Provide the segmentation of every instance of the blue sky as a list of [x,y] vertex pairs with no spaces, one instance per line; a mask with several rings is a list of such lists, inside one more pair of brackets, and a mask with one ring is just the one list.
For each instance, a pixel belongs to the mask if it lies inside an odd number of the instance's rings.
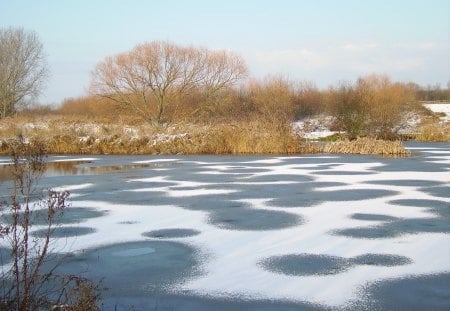
[[374,73],[387,74],[395,81],[411,81],[424,85],[440,83],[444,88],[450,80],[450,0],[248,0],[71,0],[0,0],[0,27],[20,27],[37,32],[43,42],[51,72],[51,77],[40,99],[44,103],[59,103],[65,98],[74,97],[86,94],[91,71],[97,62],[110,55],[129,50],[136,45],[146,41],[163,40],[215,49],[227,49],[241,54],[247,62],[251,76],[259,78],[268,75],[282,75],[296,81],[306,80],[315,82],[317,86],[323,88],[342,80],[354,80],[359,76]]

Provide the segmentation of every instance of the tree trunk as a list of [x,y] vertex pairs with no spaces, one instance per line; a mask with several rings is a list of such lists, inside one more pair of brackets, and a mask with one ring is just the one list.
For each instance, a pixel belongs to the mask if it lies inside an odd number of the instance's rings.
[[158,109],[156,121],[158,125],[161,124],[161,119],[164,109],[164,96],[162,95],[160,95],[158,99]]

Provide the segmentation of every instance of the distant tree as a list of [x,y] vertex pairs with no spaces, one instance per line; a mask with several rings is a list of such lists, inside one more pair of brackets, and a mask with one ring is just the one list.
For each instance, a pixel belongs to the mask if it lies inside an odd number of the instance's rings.
[[91,92],[96,95],[108,98],[129,109],[133,109],[148,121],[160,123],[166,106],[170,104],[173,99],[195,91],[199,91],[210,96],[223,89],[234,84],[246,75],[247,69],[242,58],[236,54],[226,51],[213,51],[201,48],[179,46],[166,41],[157,41],[138,45],[131,51],[108,57],[99,63],[92,73]]
[[43,50],[43,46],[35,32],[27,32],[20,28],[8,28],[4,29],[0,29],[0,118],[8,116],[14,113],[20,104],[24,104],[28,100],[38,96],[48,75],[48,69]]
[[439,84],[433,85],[429,85],[426,87],[419,87],[416,91],[416,95],[418,100],[423,101],[449,101],[450,99],[450,82],[447,83],[447,87],[446,89],[442,88]]

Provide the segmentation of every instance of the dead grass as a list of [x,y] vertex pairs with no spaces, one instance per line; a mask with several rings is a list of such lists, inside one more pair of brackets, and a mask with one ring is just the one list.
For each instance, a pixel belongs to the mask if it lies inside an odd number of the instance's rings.
[[215,125],[208,127],[206,132],[198,132],[192,136],[192,140],[196,149],[193,153],[222,154],[282,154],[299,153],[300,139],[293,134],[289,126],[270,123],[266,123],[259,121],[254,121],[247,123],[223,124]]
[[434,121],[429,121],[422,124],[414,138],[419,141],[426,142],[450,142],[450,123],[444,124],[442,122]]
[[19,135],[29,140],[39,137],[46,142],[48,153],[53,154],[279,154],[298,153],[300,149],[300,138],[293,134],[289,126],[258,120],[247,122],[243,122],[212,124],[177,124],[161,126],[157,126],[144,123],[131,125],[120,123],[113,124],[83,119],[50,116],[48,119],[12,118],[1,120],[0,125],[0,150],[1,154],[7,154],[9,149],[9,141]]
[[360,138],[351,141],[349,140],[343,140],[332,142],[326,144],[323,151],[326,153],[351,154],[373,154],[377,155],[400,156],[407,156],[411,154],[407,151],[401,141],[390,141],[380,140],[372,138]]
[[4,119],[0,121],[0,154],[9,154],[9,142],[20,135],[27,140],[38,138],[46,143],[48,154],[196,154],[283,154],[328,153],[348,153],[393,155],[408,154],[400,142],[390,142],[365,138],[352,141],[339,141],[326,144],[305,142],[297,135],[293,133],[292,128],[287,124],[259,119],[228,123],[199,124],[185,123],[157,126],[146,123],[136,123],[131,125],[126,122],[108,123],[97,120],[59,116],[50,116],[46,118],[34,119],[21,117]]

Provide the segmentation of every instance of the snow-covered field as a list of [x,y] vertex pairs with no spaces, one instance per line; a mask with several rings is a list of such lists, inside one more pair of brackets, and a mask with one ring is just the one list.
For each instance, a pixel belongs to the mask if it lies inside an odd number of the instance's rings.
[[441,113],[445,114],[441,117],[442,120],[446,122],[450,122],[450,103],[430,103],[428,104],[424,104],[425,107],[436,113]]
[[[146,168],[117,170],[101,174],[89,174],[70,176],[49,176],[43,179],[43,185],[69,189],[73,196],[70,209],[74,210],[58,230],[62,237],[55,241],[54,250],[60,252],[74,252],[74,260],[68,263],[66,272],[84,271],[88,277],[101,278],[110,291],[104,294],[107,303],[114,304],[127,301],[138,310],[149,308],[151,296],[165,296],[159,303],[177,310],[237,310],[246,308],[253,310],[323,310],[330,308],[354,310],[414,309],[445,310],[450,309],[450,146],[445,144],[411,146],[412,151],[424,153],[416,157],[400,159],[354,156],[245,157],[98,157],[84,167],[123,165],[150,165]],[[54,160],[78,160],[77,157],[59,157]],[[185,301],[190,297],[197,297],[199,302]],[[235,305],[236,300],[245,305]]]

